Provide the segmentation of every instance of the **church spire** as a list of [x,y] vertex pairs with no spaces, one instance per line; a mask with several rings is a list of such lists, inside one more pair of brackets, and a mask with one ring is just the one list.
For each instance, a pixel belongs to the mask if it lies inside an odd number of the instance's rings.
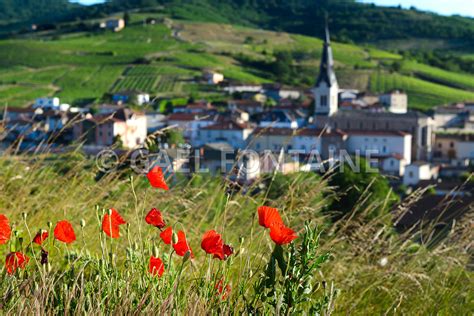
[[322,58],[321,62],[319,75],[317,79],[316,86],[319,86],[323,81],[330,87],[335,84],[337,84],[337,79],[334,70],[334,63],[332,50],[330,40],[330,34],[327,19],[326,17],[325,30],[325,40],[323,45],[323,49]]

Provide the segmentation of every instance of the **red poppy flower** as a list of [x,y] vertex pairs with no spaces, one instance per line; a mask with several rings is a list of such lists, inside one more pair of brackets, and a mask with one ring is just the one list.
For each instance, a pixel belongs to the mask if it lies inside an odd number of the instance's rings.
[[281,218],[277,209],[265,206],[258,207],[259,225],[260,225],[266,228],[270,228],[274,225],[282,225],[283,223],[282,219]]
[[270,236],[271,238],[276,244],[281,245],[287,244],[291,242],[298,237],[295,232],[291,229],[283,225],[273,225],[271,228],[270,232]]
[[166,190],[170,190],[169,189],[165,181],[162,169],[158,166],[155,166],[148,172],[147,177],[152,187],[159,188]]
[[120,231],[119,226],[127,223],[114,208],[111,208],[110,210],[111,214],[107,213],[104,216],[102,223],[102,229],[106,234],[112,238],[119,238],[120,236]]
[[162,217],[162,215],[160,211],[155,208],[153,208],[147,214],[145,219],[147,223],[160,229],[166,226],[166,225]]
[[150,257],[149,266],[149,271],[152,275],[161,277],[163,275],[164,271],[164,266],[163,261],[159,258],[157,258],[152,256]]
[[172,239],[173,231],[171,227],[168,227],[160,233],[160,237],[163,241],[166,244],[170,245],[172,243]]
[[49,234],[47,231],[43,230],[41,230],[41,231],[37,233],[33,240],[33,242],[39,245],[43,245],[41,244],[48,238]]
[[189,251],[191,254],[191,258],[195,258],[194,257],[192,250],[189,245],[186,239],[185,233],[182,231],[178,231],[177,237],[178,235],[178,241],[177,243],[173,245],[173,247],[175,251],[178,256],[183,256]]
[[231,245],[224,244],[223,248],[224,252],[224,257],[226,258],[233,254],[234,252],[233,247],[229,246]]
[[15,273],[18,268],[24,269],[25,268],[29,261],[29,257],[20,252],[14,252],[10,253],[6,256],[5,265],[7,272],[7,273],[11,275]]
[[205,252],[209,254],[213,254],[216,259],[224,260],[233,253],[233,249],[229,245],[225,245],[220,234],[213,230],[210,230],[204,234],[201,243],[201,247]]
[[219,234],[214,230],[209,230],[211,231],[206,232],[203,236],[201,244],[201,247],[206,253],[214,255],[222,260],[224,259],[223,242],[221,235]]
[[58,222],[54,230],[54,235],[56,239],[63,242],[68,244],[73,242],[77,239],[76,238],[74,230],[72,226],[68,221],[64,220]]
[[220,279],[217,283],[215,287],[215,290],[216,288],[218,294],[221,295],[221,299],[224,300],[226,300],[229,296],[231,292],[231,288],[230,284],[228,284],[224,286],[224,280],[222,279]]
[[11,234],[11,230],[8,219],[5,215],[1,214],[0,215],[0,244],[4,244],[7,243],[10,238]]

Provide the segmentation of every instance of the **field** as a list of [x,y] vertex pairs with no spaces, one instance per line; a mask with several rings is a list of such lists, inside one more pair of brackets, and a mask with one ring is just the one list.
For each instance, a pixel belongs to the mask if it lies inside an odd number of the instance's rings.
[[[221,179],[198,175],[190,179],[167,180],[171,190],[166,191],[151,187],[144,175],[131,174],[127,169],[99,177],[95,162],[75,153],[62,156],[0,157],[0,197],[1,213],[7,216],[14,231],[8,243],[0,246],[3,257],[10,251],[22,252],[30,258],[29,263],[20,266],[10,275],[3,270],[0,288],[4,294],[1,305],[5,314],[31,314],[41,310],[46,313],[115,314],[141,313],[186,314],[299,314],[332,313],[337,315],[424,314],[465,315],[472,311],[473,293],[472,271],[467,268],[472,233],[470,225],[472,214],[449,229],[446,239],[440,241],[430,234],[430,228],[399,234],[393,231],[391,216],[366,217],[366,213],[387,203],[384,198],[372,202],[363,210],[357,210],[340,220],[332,222],[328,215],[328,202],[338,196],[337,189],[328,187],[327,180],[315,175],[296,174],[284,182],[264,184],[265,190],[256,194],[231,193]],[[277,247],[266,229],[260,226],[256,208],[263,205],[279,208],[284,223],[296,231],[298,238],[290,243]],[[151,208],[158,208],[167,226],[184,231],[195,258],[162,242],[159,229],[146,223],[145,217]],[[208,230],[216,230],[233,249],[233,253],[224,262],[201,250],[201,237]],[[113,206],[127,223],[120,226],[118,238],[110,239],[101,225]],[[55,238],[53,232],[59,220],[66,220],[72,224],[77,240],[67,245]],[[48,252],[46,265],[41,263],[41,246],[30,242],[40,229],[50,231],[42,246]],[[163,259],[164,270],[161,276],[153,276],[149,271],[150,256]]]
[[408,93],[410,105],[413,108],[421,110],[428,110],[434,106],[442,104],[447,104],[459,101],[468,101],[474,99],[474,92],[457,89],[426,81],[413,77],[396,74],[381,73],[375,73],[371,76],[370,85],[372,91],[379,92],[388,91],[392,89],[403,89]]
[[410,72],[421,76],[427,80],[431,80],[438,83],[452,86],[458,88],[474,91],[474,76],[468,74],[456,73],[444,70],[426,65],[411,61],[407,61],[403,63],[403,71]]

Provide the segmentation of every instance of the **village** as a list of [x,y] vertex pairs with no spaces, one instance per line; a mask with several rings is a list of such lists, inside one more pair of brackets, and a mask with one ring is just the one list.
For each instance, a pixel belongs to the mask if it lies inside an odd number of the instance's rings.
[[[216,175],[231,173],[233,165],[222,165],[223,157],[237,157],[248,149],[254,152],[245,162],[252,170],[238,175],[238,180],[245,183],[253,181],[263,174],[275,172],[288,173],[301,171],[320,172],[327,162],[340,161],[345,156],[359,156],[370,161],[371,166],[388,176],[394,186],[416,187],[442,183],[459,184],[472,168],[474,157],[474,101],[439,106],[430,114],[409,110],[409,95],[400,89],[378,94],[339,87],[329,33],[326,29],[319,75],[312,90],[306,90],[275,84],[250,84],[228,81],[221,73],[207,69],[203,71],[201,81],[219,91],[225,96],[226,102],[213,103],[206,100],[189,100],[188,104],[171,106],[167,113],[140,109],[156,101],[148,94],[138,91],[121,91],[111,94],[109,103],[80,107],[64,104],[56,97],[39,98],[28,108],[5,108],[1,114],[3,130],[1,141],[3,149],[13,145],[23,152],[35,152],[43,146],[53,150],[59,150],[73,144],[81,144],[85,153],[95,155],[105,149],[111,148],[120,153],[142,148],[150,136],[159,140],[157,151],[167,152],[169,172],[177,172],[181,169],[204,170]],[[123,21],[111,21],[102,26],[118,31],[123,27]],[[189,160],[196,157],[195,152],[200,156],[198,168]],[[170,141],[169,133],[177,134],[182,141]],[[179,150],[190,152],[186,157],[178,154]]]

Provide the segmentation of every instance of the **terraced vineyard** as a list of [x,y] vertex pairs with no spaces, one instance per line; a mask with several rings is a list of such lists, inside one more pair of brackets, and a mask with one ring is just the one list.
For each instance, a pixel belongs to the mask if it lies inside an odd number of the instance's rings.
[[427,110],[434,106],[454,102],[474,100],[474,92],[457,89],[426,81],[413,77],[396,74],[391,74],[383,72],[378,72],[371,75],[370,86],[371,90],[375,92],[383,92],[395,89],[400,89],[405,90],[408,94],[410,107],[422,110]]
[[154,89],[159,76],[126,76],[118,81],[114,86],[113,91],[114,92],[122,91],[127,90],[138,91],[149,92],[153,92]]

